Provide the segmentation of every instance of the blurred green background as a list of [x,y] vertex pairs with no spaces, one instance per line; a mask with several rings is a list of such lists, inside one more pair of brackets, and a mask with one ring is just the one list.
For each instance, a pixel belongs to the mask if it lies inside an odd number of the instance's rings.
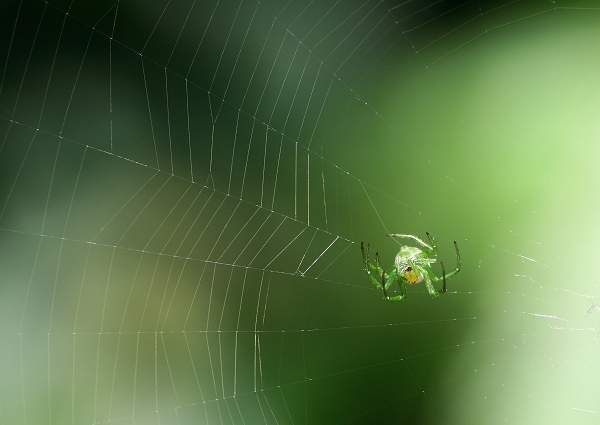
[[[600,424],[598,275],[598,202],[600,143],[600,11],[594,2],[528,1],[224,1],[2,1],[0,15],[0,424],[501,424]],[[359,243],[368,242],[387,268],[400,247],[386,233],[408,233],[424,238],[427,231],[434,235],[447,270],[454,267],[454,239],[460,247],[464,269],[448,283],[448,294],[433,300],[422,285],[410,287],[407,300],[386,304],[364,273]]]

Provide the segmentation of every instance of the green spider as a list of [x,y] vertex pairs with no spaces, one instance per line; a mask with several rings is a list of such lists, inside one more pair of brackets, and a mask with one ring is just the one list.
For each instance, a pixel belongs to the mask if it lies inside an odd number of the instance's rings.
[[[361,241],[361,250],[366,272],[372,282],[378,289],[383,290],[385,301],[399,301],[407,297],[406,284],[417,284],[424,280],[429,294],[434,297],[438,297],[446,293],[446,280],[457,274],[461,267],[461,260],[458,245],[454,242],[456,253],[457,267],[446,275],[444,266],[441,261],[442,277],[437,277],[431,268],[431,264],[436,262],[438,252],[434,238],[427,232],[430,245],[413,235],[395,234],[386,235],[392,237],[413,239],[426,249],[424,250],[410,246],[401,246],[399,251],[394,260],[394,266],[385,272],[381,267],[378,253],[375,254],[375,263],[369,262],[369,243],[366,252]],[[395,280],[400,288],[400,295],[388,296],[387,291]],[[431,282],[443,281],[442,290],[436,290]],[[380,284],[374,273],[382,278]]]

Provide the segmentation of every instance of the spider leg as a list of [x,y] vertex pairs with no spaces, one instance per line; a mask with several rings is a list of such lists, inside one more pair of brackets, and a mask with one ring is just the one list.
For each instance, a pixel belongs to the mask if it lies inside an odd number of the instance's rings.
[[365,250],[362,241],[361,244],[361,250],[363,258],[364,263],[367,269],[376,272],[380,277],[385,271],[381,268],[380,263],[378,252],[376,252],[375,257],[375,265],[370,261],[369,256],[370,244],[367,244],[367,249]]
[[396,267],[391,267],[389,270],[383,273],[382,277],[385,283],[384,287],[384,291],[385,290],[389,289],[394,281],[397,277],[397,272],[395,268]]
[[426,232],[426,234],[429,240],[431,245],[425,245],[426,248],[430,248],[424,250],[419,254],[415,257],[421,258],[432,257],[434,257],[432,262],[435,262],[438,254],[438,250],[437,245],[433,236],[428,232]]
[[375,266],[379,272],[379,270],[383,271],[383,270],[380,265],[380,258],[378,252],[376,252],[375,257]]
[[[455,275],[460,271],[461,267],[461,260],[459,251],[458,246],[456,242],[454,242],[457,259],[457,267],[450,272],[446,274],[444,264],[440,260],[440,265],[442,269],[442,278],[438,277],[428,265],[422,265],[423,269],[428,273],[425,276],[426,285],[430,294],[435,297],[441,295],[446,292],[446,281]],[[436,291],[431,282],[438,282],[441,280],[443,283],[442,290]]]
[[[433,285],[432,280],[429,275],[425,275],[424,279],[425,283],[426,286],[429,293],[432,297],[438,297],[444,294],[445,292],[445,285],[442,286],[444,287],[440,290],[436,290],[434,286]],[[437,278],[440,279],[442,278]]]
[[[433,250],[434,248],[426,243],[422,240],[416,236],[412,235],[400,234],[388,234],[387,236],[391,237],[404,238],[412,239],[414,240],[424,247],[430,249],[428,250]],[[427,233],[428,236],[433,243],[433,240],[431,236]]]
[[[407,297],[407,292],[404,280],[398,275],[395,269],[390,273],[387,282],[384,287],[384,299],[391,302],[396,301],[400,301]],[[385,289],[389,287],[394,280],[396,280],[399,286],[400,290],[400,294],[391,297],[387,295]]]
[[440,265],[442,269],[442,274],[443,282],[442,293],[445,293],[446,291],[446,277],[445,268],[443,262],[440,261]]
[[[436,297],[443,295],[446,291],[446,284],[447,276],[445,272],[445,268],[442,261],[440,263],[442,270],[442,277],[438,277],[429,266],[423,264],[422,268],[427,272],[424,276],[425,283],[428,291],[431,296]],[[432,282],[439,282],[440,280],[443,281],[442,290],[436,290]]]
[[377,252],[376,255],[376,260],[374,264],[369,261],[369,254],[370,244],[367,245],[366,251],[364,247],[363,242],[361,242],[361,250],[365,268],[366,273],[371,281],[378,290],[384,289],[385,294],[385,288],[380,284],[378,279],[375,278],[374,273],[375,273],[383,278],[385,273],[383,269],[379,266],[379,257]]
[[456,258],[457,264],[456,268],[449,272],[446,276],[447,280],[448,279],[452,277],[458,273],[461,269],[461,259],[457,243],[455,241],[454,243],[456,254]]
[[435,257],[437,257],[438,252],[436,243],[434,237],[428,232],[426,232],[426,234],[431,244],[432,249],[429,254]]
[[[392,267],[388,271],[384,271],[381,267],[378,253],[375,254],[375,265],[370,261],[369,256],[370,244],[368,244],[365,250],[363,242],[361,242],[361,251],[363,258],[366,273],[373,284],[377,289],[382,290],[385,300],[390,301],[397,301],[405,298],[407,293],[404,283],[397,274],[396,268]],[[396,296],[390,297],[387,294],[387,290],[396,279],[400,287],[401,294]],[[381,284],[375,276],[376,275],[381,276]]]
[[456,241],[454,241],[454,243],[456,254],[456,260],[457,264],[455,269],[448,274],[447,277],[451,277],[458,273],[460,271],[461,267],[461,259],[459,249]]

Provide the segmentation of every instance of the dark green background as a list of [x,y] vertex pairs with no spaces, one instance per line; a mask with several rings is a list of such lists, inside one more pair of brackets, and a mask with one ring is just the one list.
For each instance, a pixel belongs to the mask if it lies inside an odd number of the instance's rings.
[[[497,2],[280,1],[2,1],[0,13],[0,424],[394,424],[599,424],[597,283],[600,77],[600,13],[595,2],[527,1]],[[410,287],[407,300],[386,304],[363,272],[359,242],[369,242],[388,267],[399,247],[386,233],[408,233],[424,238],[426,230],[434,235],[447,270],[454,266],[453,239],[459,243],[464,269],[448,283],[449,293],[433,300],[421,285]]]

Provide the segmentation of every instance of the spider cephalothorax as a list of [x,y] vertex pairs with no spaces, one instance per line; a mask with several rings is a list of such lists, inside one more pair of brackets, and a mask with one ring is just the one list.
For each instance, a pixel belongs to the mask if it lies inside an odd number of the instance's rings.
[[[446,292],[446,280],[458,273],[461,267],[461,261],[458,247],[456,242],[454,242],[456,253],[457,267],[446,275],[443,263],[439,262],[442,269],[442,277],[438,277],[431,268],[431,264],[437,262],[437,247],[433,237],[427,232],[430,245],[413,235],[395,234],[387,234],[391,237],[406,238],[413,239],[426,249],[424,250],[410,246],[401,246],[400,250],[395,257],[393,267],[386,271],[381,268],[378,253],[375,254],[375,261],[374,265],[369,259],[369,243],[366,250],[361,241],[361,250],[366,272],[373,284],[383,291],[384,299],[388,301],[397,301],[407,297],[406,284],[415,284],[425,281],[427,289],[431,296],[438,297]],[[400,288],[400,294],[395,296],[388,296],[387,291],[395,280]],[[442,290],[436,290],[431,282],[443,281]],[[375,278],[374,273],[381,277],[381,283]]]

